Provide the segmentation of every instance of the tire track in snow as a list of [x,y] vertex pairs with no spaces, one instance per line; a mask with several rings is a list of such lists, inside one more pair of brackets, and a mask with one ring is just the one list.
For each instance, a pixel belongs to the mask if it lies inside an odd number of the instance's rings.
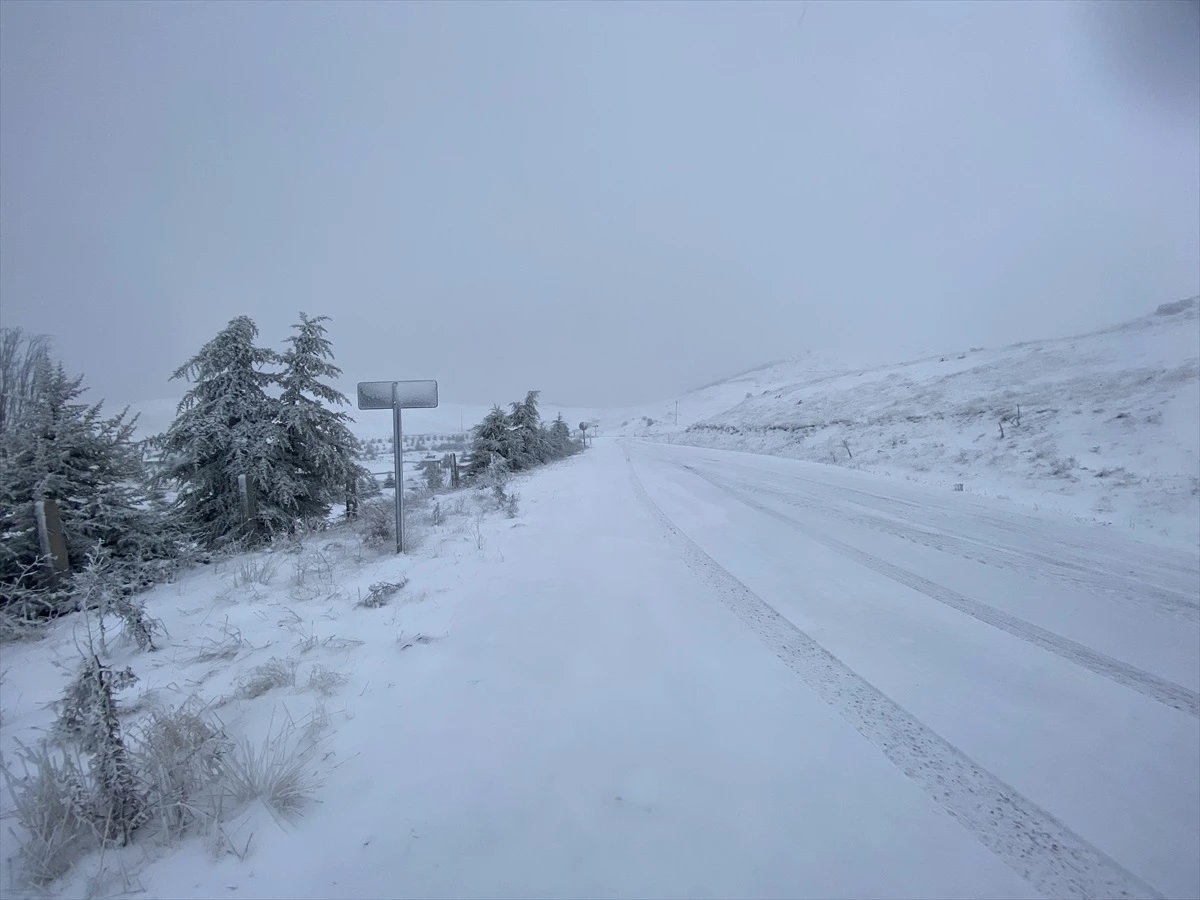
[[[827,488],[864,512],[856,513],[813,494],[808,483],[800,481],[785,484],[775,480],[778,490],[739,484],[738,488],[774,496],[791,505],[820,510],[854,524],[861,524],[970,559],[977,558],[976,554],[993,557],[990,562],[1003,566],[1017,565],[1028,572],[1030,559],[1043,564],[1036,574],[1048,574],[1064,582],[1108,595],[1128,604],[1131,594],[1152,604],[1156,611],[1195,623],[1200,621],[1200,601],[1171,589],[1135,579],[1114,570],[1096,569],[1107,560],[1095,561],[1087,556],[1049,555],[1027,547],[989,545],[971,538],[931,531],[908,522],[886,517],[904,515],[905,508],[917,505],[855,489],[832,485]],[[1019,539],[1028,540],[1033,536],[1017,526],[998,517],[987,517],[989,525]],[[1068,547],[1070,552],[1096,554],[1094,545],[1075,542]],[[1176,574],[1195,575],[1173,564],[1155,561]],[[934,509],[934,515],[942,519],[950,513],[944,509]],[[685,466],[700,476],[698,468]]]
[[731,611],[765,643],[815,693],[994,854],[1046,896],[1060,898],[1161,898],[1161,894],[977,763],[862,678],[724,569],[678,528],[647,493],[626,450],[626,459],[634,490],[677,544],[687,564],[709,585]]
[[1162,704],[1186,713],[1200,719],[1200,693],[1106,655],[1083,644],[1036,625],[1009,613],[967,597],[807,526],[787,514],[766,506],[744,495],[742,488],[726,485],[686,466],[692,473],[714,487],[733,496],[746,505],[787,524],[807,537],[830,548],[856,562],[926,596],[1123,686],[1130,688]]

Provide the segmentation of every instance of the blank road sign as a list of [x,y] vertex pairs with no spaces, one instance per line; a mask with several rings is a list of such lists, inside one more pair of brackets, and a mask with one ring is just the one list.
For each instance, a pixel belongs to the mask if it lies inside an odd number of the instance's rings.
[[412,381],[394,381],[362,382],[358,383],[358,409],[393,409],[393,401],[400,409],[417,408],[436,408],[438,404],[438,386],[436,380],[416,380]]

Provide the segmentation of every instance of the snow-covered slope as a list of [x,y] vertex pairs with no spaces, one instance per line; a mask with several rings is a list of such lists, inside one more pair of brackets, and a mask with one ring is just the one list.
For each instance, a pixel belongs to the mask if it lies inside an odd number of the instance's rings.
[[[892,365],[827,374],[800,363],[774,365],[749,397],[705,417],[658,433],[660,440],[772,454],[877,471],[971,492],[1020,500],[1127,529],[1146,530],[1195,545],[1200,538],[1200,314],[1196,297],[1119,326],[1078,337],[1023,343],[1000,349],[951,353]],[[745,383],[745,376],[705,390],[728,399]]]
[[771,363],[701,387],[688,392],[678,398],[620,408],[595,408],[563,407],[548,402],[543,409],[552,417],[560,411],[574,426],[580,421],[594,422],[602,436],[659,436],[681,430],[727,411],[749,398],[768,392],[775,392],[800,380],[816,380],[845,371],[846,365],[810,352],[789,360]]

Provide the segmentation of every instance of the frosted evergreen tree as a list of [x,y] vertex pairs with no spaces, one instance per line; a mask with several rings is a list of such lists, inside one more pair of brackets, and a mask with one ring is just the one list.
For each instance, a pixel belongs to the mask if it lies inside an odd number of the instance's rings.
[[[179,404],[176,418],[162,439],[166,478],[180,487],[174,507],[187,524],[208,546],[218,546],[239,538],[256,542],[292,527],[296,498],[304,490],[293,466],[287,465],[279,402],[267,392],[279,379],[266,368],[281,362],[278,353],[254,345],[259,329],[249,317],[238,316],[173,373],[172,379],[186,379],[193,385]],[[257,527],[248,530],[242,523],[238,475],[252,476],[257,498]]]
[[41,335],[28,335],[19,328],[0,328],[0,434],[17,427],[27,416],[36,405],[38,390],[39,373],[51,368],[48,337]]
[[176,549],[162,509],[149,495],[139,447],[133,439],[136,420],[127,418],[127,411],[105,419],[100,404],[90,405],[78,401],[84,390],[82,376],[69,377],[61,365],[52,366],[47,356],[39,366],[33,398],[20,421],[0,434],[0,580],[5,606],[30,589],[46,590],[49,576],[38,563],[41,552],[34,507],[35,501],[54,501],[59,510],[72,571],[80,571],[86,564],[89,549],[99,543],[118,565],[124,590],[135,591],[156,579],[149,569],[150,561],[168,559]]
[[514,470],[527,469],[546,461],[547,457],[540,424],[540,414],[538,410],[538,399],[541,391],[529,391],[524,400],[512,404],[510,416],[511,429],[511,448],[507,456]]
[[91,777],[91,796],[86,798],[83,811],[104,841],[119,840],[122,845],[128,844],[133,831],[146,821],[146,797],[125,741],[115,698],[116,693],[136,683],[137,678],[129,668],[118,670],[104,665],[95,653],[88,652],[85,656],[75,678],[58,704],[58,717],[55,728],[58,738],[75,744],[88,758]]
[[494,455],[507,460],[506,452],[511,452],[512,441],[510,431],[511,424],[507,415],[499,406],[495,406],[474,430],[470,450],[470,456],[466,471],[467,476],[477,476],[488,470]]
[[282,358],[280,417],[283,428],[287,463],[292,468],[298,486],[288,510],[297,520],[324,520],[334,502],[345,502],[347,518],[357,515],[357,493],[359,480],[367,470],[357,462],[363,452],[361,444],[348,428],[349,414],[329,407],[349,404],[347,398],[324,381],[341,376],[341,370],[334,363],[331,343],[326,337],[325,316],[310,318],[301,311],[299,323],[293,326],[295,333],[287,342],[291,345]]
[[561,412],[547,430],[546,441],[551,458],[561,459],[573,454],[577,449],[571,438],[570,428],[563,418]]
[[423,475],[426,487],[429,491],[434,492],[440,491],[444,487],[445,481],[444,472],[439,464],[425,466]]

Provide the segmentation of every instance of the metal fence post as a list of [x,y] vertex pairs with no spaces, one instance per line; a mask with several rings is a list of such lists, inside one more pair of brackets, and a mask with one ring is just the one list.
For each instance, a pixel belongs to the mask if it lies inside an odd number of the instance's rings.
[[403,438],[401,408],[400,404],[393,399],[394,452],[394,462],[396,486],[395,512],[396,524],[396,553],[404,553],[404,521],[403,498],[404,489],[403,476]]

